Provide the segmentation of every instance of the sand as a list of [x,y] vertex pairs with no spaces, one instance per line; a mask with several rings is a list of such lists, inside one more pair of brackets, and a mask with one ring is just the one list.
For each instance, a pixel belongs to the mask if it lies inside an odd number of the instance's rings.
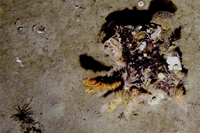
[[[82,83],[82,80],[87,77],[93,77],[106,74],[106,71],[93,71],[82,67],[80,63],[80,56],[86,54],[101,63],[107,66],[111,66],[112,62],[102,51],[102,35],[99,35],[102,25],[106,22],[105,18],[111,13],[118,10],[131,9],[135,6],[139,10],[148,10],[150,4],[150,0],[144,0],[144,7],[138,7],[137,0],[58,0],[1,0],[0,3],[0,99],[0,133],[20,133],[20,128],[19,124],[11,119],[11,115],[17,113],[13,107],[20,106],[29,103],[32,108],[34,120],[41,123],[43,132],[50,133],[119,133],[124,132],[129,133],[156,133],[160,132],[165,133],[169,132],[194,133],[200,132],[200,90],[200,80],[200,46],[199,41],[200,23],[200,18],[199,9],[200,1],[176,0],[171,1],[177,8],[174,21],[174,26],[181,26],[181,37],[177,42],[182,53],[182,63],[188,71],[187,76],[184,81],[186,92],[185,99],[188,105],[188,112],[184,112],[174,101],[163,100],[161,104],[153,106],[146,106],[136,107],[139,111],[138,115],[122,122],[118,118],[119,114],[123,111],[123,106],[119,107],[111,113],[103,114],[99,113],[101,106],[111,99],[112,94],[105,98],[100,96],[86,94],[84,91],[85,88]],[[20,61],[16,62],[17,56]]]

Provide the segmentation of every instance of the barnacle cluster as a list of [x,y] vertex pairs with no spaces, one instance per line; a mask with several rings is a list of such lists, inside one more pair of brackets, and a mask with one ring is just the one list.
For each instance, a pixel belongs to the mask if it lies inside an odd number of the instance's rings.
[[[172,99],[186,111],[187,111],[187,106],[183,99],[185,91],[183,84],[183,80],[186,73],[183,71],[185,70],[181,64],[181,58],[180,51],[178,45],[173,42],[177,40],[174,31],[166,26],[167,24],[163,22],[164,26],[158,22],[165,20],[166,12],[160,12],[156,13],[151,22],[147,24],[131,25],[120,25],[116,26],[116,30],[115,34],[111,37],[104,43],[103,50],[110,58],[113,62],[113,66],[111,70],[107,73],[106,77],[113,77],[117,72],[119,78],[120,76],[122,82],[117,81],[109,84],[102,82],[98,82],[93,78],[89,78],[85,79],[83,83],[90,88],[85,91],[88,92],[101,92],[104,90],[111,90],[115,91],[115,95],[113,99],[101,108],[101,112],[110,112],[116,108],[118,104],[123,104],[126,109],[125,115],[130,115],[133,110],[135,105],[141,104],[148,105],[155,105],[160,103],[163,98]],[[116,90],[121,84],[122,88]],[[167,17],[172,16],[168,12]]]
[[36,121],[30,116],[34,114],[32,113],[31,108],[31,106],[29,109],[28,105],[29,107],[29,104],[24,104],[24,106],[22,107],[18,106],[13,108],[17,111],[17,114],[12,114],[11,118],[15,121],[19,122],[20,123],[21,131],[24,133],[42,133],[42,130],[38,128],[36,128],[36,124],[38,124],[40,126],[42,125],[38,122],[34,122]]

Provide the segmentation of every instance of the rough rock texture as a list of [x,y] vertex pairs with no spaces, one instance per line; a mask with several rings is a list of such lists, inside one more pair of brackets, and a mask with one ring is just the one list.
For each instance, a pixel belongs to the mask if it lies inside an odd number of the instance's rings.
[[[184,82],[186,90],[186,98],[188,106],[188,112],[186,113],[178,106],[173,102],[163,101],[161,105],[144,107],[142,106],[138,108],[140,111],[138,115],[125,122],[124,126],[120,124],[118,117],[122,110],[121,106],[114,111],[115,112],[102,115],[98,113],[101,106],[110,100],[111,95],[105,98],[92,95],[86,95],[82,83],[82,79],[106,74],[106,71],[98,71],[95,73],[89,67],[87,71],[81,66],[80,59],[83,55],[87,54],[87,56],[92,57],[107,66],[111,66],[112,62],[102,51],[103,44],[101,42],[102,38],[99,34],[102,25],[106,22],[105,18],[111,13],[118,10],[131,9],[135,6],[140,10],[148,10],[150,4],[150,0],[144,0],[144,7],[137,7],[138,1],[126,0],[110,0],[109,2],[104,0],[79,0],[75,1],[65,0],[36,0],[32,1],[24,0],[1,0],[0,3],[0,91],[0,132],[5,133],[20,133],[20,128],[19,124],[11,119],[11,115],[17,113],[13,107],[30,103],[33,113],[32,117],[43,125],[44,132],[51,133],[57,132],[61,133],[66,132],[90,132],[94,133],[113,132],[192,132],[200,132],[200,116],[199,112],[200,108],[200,93],[199,89],[200,69],[200,60],[199,62],[200,52],[199,36],[200,26],[199,1],[173,0],[172,2],[177,8],[173,22],[175,26],[181,26],[181,36],[177,43],[182,53],[182,63],[188,71],[187,77]],[[17,56],[21,62],[25,66],[20,68],[20,63],[16,61]]]

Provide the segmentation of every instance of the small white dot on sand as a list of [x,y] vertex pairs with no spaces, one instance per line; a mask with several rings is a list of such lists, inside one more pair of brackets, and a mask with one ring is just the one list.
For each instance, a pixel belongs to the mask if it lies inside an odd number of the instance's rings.
[[139,7],[143,7],[144,6],[144,2],[143,1],[139,1],[138,4]]

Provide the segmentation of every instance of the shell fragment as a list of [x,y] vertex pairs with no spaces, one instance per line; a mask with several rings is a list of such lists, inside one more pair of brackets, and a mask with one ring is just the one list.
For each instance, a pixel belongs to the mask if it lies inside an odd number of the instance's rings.
[[168,70],[174,70],[172,69],[173,67],[173,66],[177,64],[179,68],[179,70],[182,70],[182,68],[180,60],[178,57],[173,57],[171,56],[167,58],[167,63],[169,64],[168,68],[170,69]]

